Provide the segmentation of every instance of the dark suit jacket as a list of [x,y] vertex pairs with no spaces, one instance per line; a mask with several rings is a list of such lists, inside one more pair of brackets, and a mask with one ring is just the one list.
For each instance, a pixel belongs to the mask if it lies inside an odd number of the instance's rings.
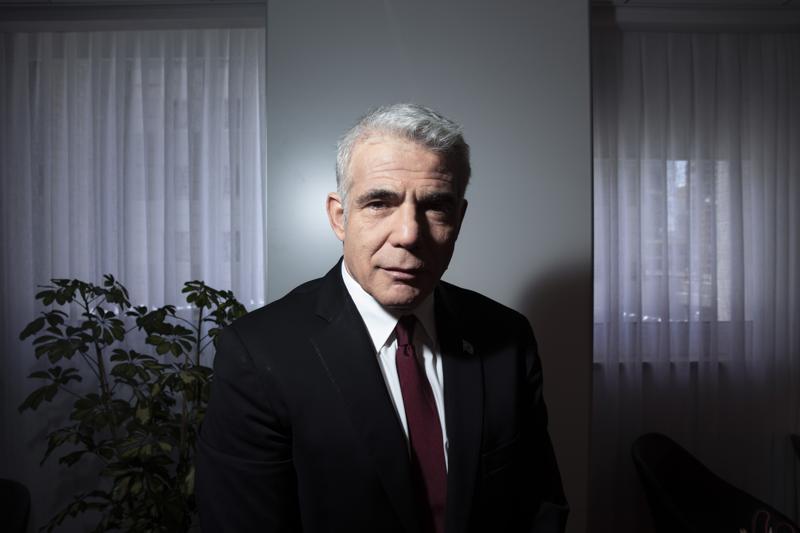
[[[211,398],[198,443],[196,489],[203,532],[419,532],[406,439],[385,384],[368,332],[344,285],[338,264],[323,278],[303,284],[283,298],[236,321],[218,337]],[[531,327],[522,315],[471,291],[441,282],[436,290],[435,313],[443,363],[446,430],[449,439],[446,527],[448,533],[534,531],[562,532],[568,512],[548,432],[540,363]]]

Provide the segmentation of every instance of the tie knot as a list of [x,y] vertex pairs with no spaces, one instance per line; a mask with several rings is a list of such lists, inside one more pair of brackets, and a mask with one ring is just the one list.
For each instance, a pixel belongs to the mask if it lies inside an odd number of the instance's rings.
[[395,332],[398,344],[398,347],[407,346],[411,344],[411,339],[413,339],[414,328],[416,324],[416,319],[414,315],[404,315],[399,320],[395,328]]

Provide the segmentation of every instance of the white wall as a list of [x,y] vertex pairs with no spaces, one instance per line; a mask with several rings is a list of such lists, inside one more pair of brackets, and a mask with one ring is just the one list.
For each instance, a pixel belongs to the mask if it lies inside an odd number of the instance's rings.
[[268,296],[272,301],[303,281],[323,275],[339,257],[342,249],[328,227],[323,208],[326,193],[335,188],[334,159],[336,138],[361,114],[374,105],[407,100],[429,105],[461,123],[472,149],[474,176],[467,194],[470,205],[456,252],[445,279],[481,292],[527,314],[537,334],[545,370],[545,393],[550,408],[552,433],[571,508],[569,532],[586,531],[592,316],[590,103],[587,0],[495,1],[352,0],[269,2],[267,55],[268,175]]

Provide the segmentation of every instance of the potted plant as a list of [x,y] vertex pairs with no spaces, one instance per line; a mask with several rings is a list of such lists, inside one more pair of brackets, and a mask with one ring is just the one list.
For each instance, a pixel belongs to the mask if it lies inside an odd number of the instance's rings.
[[36,410],[62,394],[74,398],[67,421],[47,436],[48,444],[41,464],[58,451],[58,462],[68,468],[82,465],[98,469],[101,483],[80,492],[42,528],[50,532],[68,518],[93,510],[99,517],[94,531],[187,531],[191,526],[196,509],[194,498],[194,454],[197,432],[207,406],[212,370],[201,362],[201,355],[211,348],[220,329],[247,312],[230,291],[216,290],[199,281],[186,282],[182,291],[191,310],[188,319],[171,304],[154,309],[131,305],[128,290],[111,275],[105,275],[101,286],[75,279],[54,279],[35,296],[46,308],[20,334],[21,340],[32,336],[36,359],[46,358],[49,367],[28,376],[44,383],[26,398],[18,410]]

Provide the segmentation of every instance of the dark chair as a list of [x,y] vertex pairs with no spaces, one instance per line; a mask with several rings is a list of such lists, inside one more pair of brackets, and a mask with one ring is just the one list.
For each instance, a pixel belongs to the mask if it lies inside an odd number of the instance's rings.
[[751,533],[757,527],[761,531],[765,531],[764,523],[768,521],[774,533],[800,533],[800,529],[787,517],[770,506],[718,477],[687,451],[667,436],[655,432],[639,437],[634,443],[632,449],[634,463],[645,492],[657,533],[738,533],[742,528]]
[[30,513],[31,497],[28,489],[22,484],[13,480],[0,478],[0,515],[3,525],[3,530],[12,533],[26,533]]

